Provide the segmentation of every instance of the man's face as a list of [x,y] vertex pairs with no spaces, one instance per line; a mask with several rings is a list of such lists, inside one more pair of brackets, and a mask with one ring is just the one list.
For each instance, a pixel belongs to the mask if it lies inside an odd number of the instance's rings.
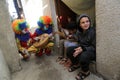
[[74,30],[68,30],[69,34],[72,34],[76,32],[76,29],[72,29]]

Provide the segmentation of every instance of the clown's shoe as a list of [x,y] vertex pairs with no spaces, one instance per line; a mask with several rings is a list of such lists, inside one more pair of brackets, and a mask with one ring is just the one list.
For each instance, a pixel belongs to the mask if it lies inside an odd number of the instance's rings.
[[45,50],[45,54],[48,56],[52,55],[51,54],[51,49],[47,48]]
[[43,55],[43,49],[41,49],[34,55],[38,57],[39,57]]

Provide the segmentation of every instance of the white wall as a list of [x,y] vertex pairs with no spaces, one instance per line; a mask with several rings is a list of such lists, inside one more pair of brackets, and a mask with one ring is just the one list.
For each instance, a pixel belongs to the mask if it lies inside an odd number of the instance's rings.
[[49,0],[22,0],[22,3],[25,16],[26,19],[30,25],[31,28],[34,27],[38,26],[37,25],[37,21],[38,21],[40,16],[46,15],[51,16],[51,12]]

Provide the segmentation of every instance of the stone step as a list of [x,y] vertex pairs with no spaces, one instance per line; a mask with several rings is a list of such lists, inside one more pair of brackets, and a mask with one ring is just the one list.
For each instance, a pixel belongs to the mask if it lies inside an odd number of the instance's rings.
[[91,61],[90,65],[89,66],[91,72],[95,74],[97,73],[96,64],[96,62],[95,61]]

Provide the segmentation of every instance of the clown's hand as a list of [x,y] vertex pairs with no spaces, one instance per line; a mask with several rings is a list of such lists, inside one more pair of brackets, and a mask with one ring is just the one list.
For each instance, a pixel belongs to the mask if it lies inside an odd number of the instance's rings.
[[50,35],[49,33],[49,38],[50,40],[54,40],[54,35],[53,37],[54,34],[52,32]]
[[22,52],[23,54],[30,55],[27,49],[23,49]]
[[39,37],[35,37],[34,39],[35,41],[39,41],[40,40]]
[[53,33],[49,34],[49,38],[50,38],[54,35],[52,34]]

